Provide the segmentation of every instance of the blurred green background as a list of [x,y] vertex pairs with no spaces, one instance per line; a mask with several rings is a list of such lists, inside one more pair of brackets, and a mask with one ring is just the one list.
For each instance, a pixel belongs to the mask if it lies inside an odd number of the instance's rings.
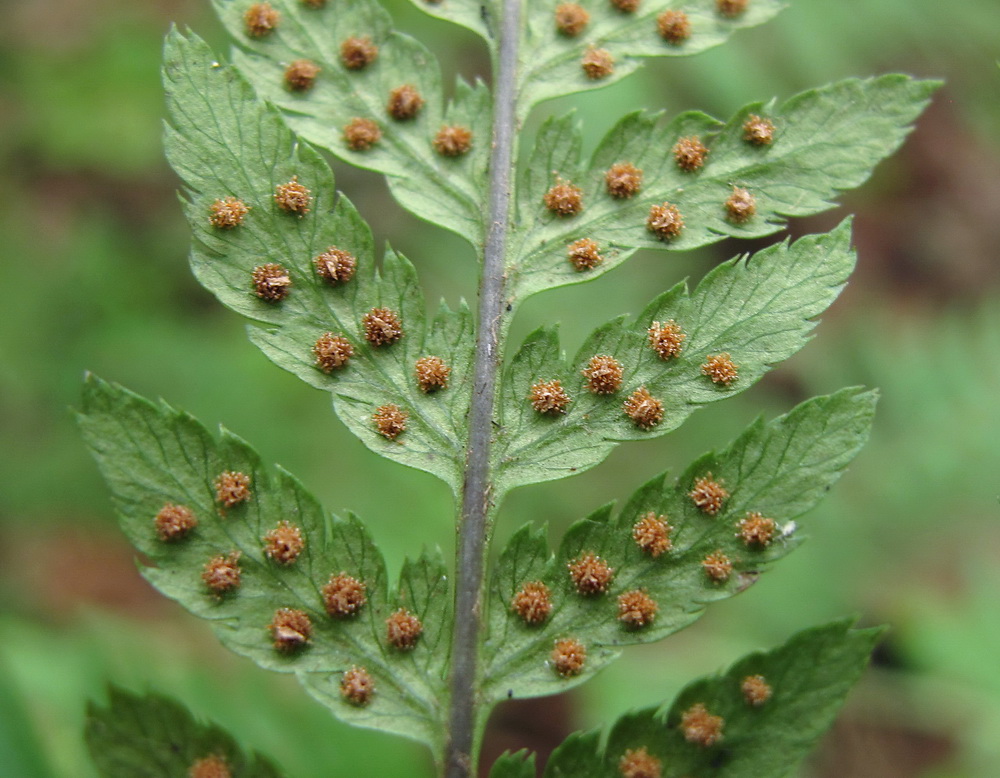
[[[805,519],[811,541],[741,597],[716,606],[696,625],[661,645],[636,648],[578,693],[497,711],[487,748],[551,748],[566,732],[672,696],[687,681],[812,624],[856,612],[864,624],[892,624],[870,672],[803,776],[990,778],[1000,762],[1000,531],[998,526],[1000,455],[1000,73],[997,0],[857,0],[848,4],[798,0],[775,21],[698,58],[656,63],[613,89],[546,106],[550,112],[577,106],[591,147],[618,115],[636,107],[697,108],[724,117],[744,103],[792,93],[839,78],[899,71],[948,80],[904,148],[838,211],[792,224],[792,235],[828,229],[854,211],[861,268],[806,350],[739,398],[704,410],[673,436],[623,447],[587,476],[515,492],[501,514],[496,534],[500,543],[525,521],[550,522],[554,539],[570,522],[666,468],[677,471],[700,452],[725,444],[760,412],[774,417],[805,397],[858,383],[884,392],[872,441],[823,506]],[[120,0],[11,0],[0,28],[0,227],[5,287],[0,349],[0,772],[17,778],[94,776],[80,736],[86,699],[101,699],[106,682],[167,692],[279,761],[292,777],[429,775],[422,751],[409,743],[337,724],[289,678],[270,675],[219,647],[204,626],[146,586],[115,526],[108,495],[75,430],[72,415],[84,369],[186,409],[208,424],[223,423],[298,475],[332,510],[354,509],[368,522],[394,568],[430,538],[452,552],[452,505],[442,484],[377,458],[346,432],[329,411],[328,399],[275,368],[244,338],[242,323],[196,286],[186,266],[187,234],[175,196],[177,182],[162,160],[159,49],[170,21],[193,27],[219,47],[225,45],[205,3],[186,0],[125,3]],[[593,284],[552,292],[527,304],[514,336],[557,317],[571,352],[594,323],[645,304],[651,294],[753,245],[730,243],[693,255],[645,254]],[[416,262],[430,299],[475,297],[476,268],[460,240],[424,226],[395,207],[377,177],[337,166],[338,184],[372,218],[377,239],[390,241]],[[446,72],[486,76],[484,57],[474,37],[423,16],[405,0],[386,1],[402,29],[419,36],[447,62]]]

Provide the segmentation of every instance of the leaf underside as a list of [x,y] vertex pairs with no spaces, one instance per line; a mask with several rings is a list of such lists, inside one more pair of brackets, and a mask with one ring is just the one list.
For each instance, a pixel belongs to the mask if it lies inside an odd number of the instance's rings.
[[203,760],[216,764],[225,764],[233,774],[245,778],[278,778],[282,774],[270,761],[258,754],[246,754],[229,734],[217,726],[196,721],[186,709],[174,700],[157,694],[138,695],[113,687],[108,690],[109,704],[104,709],[92,703],[88,704],[85,738],[92,758],[100,775],[106,778],[163,778],[167,776],[187,776],[192,767]]
[[[617,513],[609,505],[571,526],[555,556],[548,549],[545,528],[527,526],[516,532],[497,563],[491,588],[490,630],[485,649],[486,685],[491,700],[552,694],[580,682],[617,656],[624,645],[658,640],[692,623],[709,603],[733,596],[750,586],[772,563],[794,549],[802,540],[793,520],[814,506],[842,473],[866,440],[874,413],[875,393],[846,388],[833,395],[812,399],[769,423],[759,419],[722,452],[707,454],[696,461],[672,484],[662,475],[641,486]],[[615,571],[605,592],[584,596],[577,592],[569,573],[569,564],[589,553],[597,555]],[[543,623],[528,626],[512,608],[512,600],[526,582],[542,581],[551,592],[552,613]],[[657,556],[644,552],[633,537],[633,526],[650,512],[669,524],[671,548]],[[551,654],[555,641],[569,637],[583,642],[588,656],[581,674],[564,678],[552,669]],[[619,621],[620,595],[638,590],[646,593],[659,606],[652,621],[638,629]],[[727,492],[716,514],[701,510],[690,496],[699,479],[709,476]],[[741,537],[740,522],[754,512],[774,521],[772,538],[765,545],[749,544]],[[725,580],[712,580],[702,563],[715,552],[725,555],[732,567]]]
[[[612,778],[621,776],[621,760],[642,749],[661,764],[661,778],[679,778],[692,775],[711,775],[723,778],[781,778],[791,773],[831,725],[836,714],[866,666],[881,629],[852,630],[848,620],[800,632],[779,648],[746,656],[722,674],[698,680],[684,689],[672,704],[627,713],[607,730],[574,734],[553,753],[544,772],[545,778]],[[684,715],[700,704],[709,715],[722,717],[721,738],[709,746],[687,740],[683,726]],[[742,689],[745,679],[761,675],[771,690],[771,697],[760,705],[749,704]]]
[[[162,403],[154,404],[124,389],[91,376],[86,381],[80,425],[113,495],[121,526],[133,545],[149,561],[140,568],[145,578],[160,591],[207,621],[223,644],[267,669],[295,673],[306,689],[345,722],[402,734],[439,748],[441,735],[441,701],[444,697],[452,598],[441,554],[429,552],[405,564],[397,587],[390,591],[384,561],[358,517],[329,516],[293,476],[279,467],[267,469],[250,446],[224,429],[217,440],[193,418]],[[332,576],[343,573],[364,582],[367,601],[354,616],[336,618],[327,614],[322,589]],[[270,625],[283,607],[304,612],[313,629],[306,643],[290,650],[278,650]],[[413,650],[400,651],[388,643],[386,619],[402,606],[423,621],[424,631]],[[159,536],[154,519],[167,504],[185,506],[197,520],[197,526],[184,538],[166,541]],[[266,553],[266,537],[282,521],[299,529],[305,546],[293,561],[284,563]],[[211,559],[236,556],[241,578],[237,589],[219,595],[201,577]],[[344,671],[362,666],[374,680],[375,692],[366,705],[352,705],[340,691]],[[219,502],[214,483],[223,472],[238,472],[250,477],[250,499],[228,507]]]

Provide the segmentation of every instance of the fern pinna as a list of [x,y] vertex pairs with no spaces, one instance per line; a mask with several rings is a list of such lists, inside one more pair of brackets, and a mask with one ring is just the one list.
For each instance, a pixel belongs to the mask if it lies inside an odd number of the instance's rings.
[[[855,388],[805,402],[778,419],[755,422],[723,450],[704,455],[678,476],[642,483],[620,509],[605,505],[571,527],[553,554],[542,525],[522,527],[487,571],[490,531],[505,493],[516,487],[582,473],[600,463],[618,443],[667,434],[703,405],[740,393],[801,348],[852,272],[851,223],[724,262],[692,289],[683,282],[656,295],[641,313],[601,323],[568,359],[552,326],[509,348],[508,327],[524,299],[548,289],[599,279],[641,249],[683,251],[731,237],[757,238],[781,231],[788,218],[822,212],[898,146],[936,85],[897,75],[839,82],[786,100],[749,104],[725,122],[695,111],[668,118],[641,109],[619,120],[586,159],[574,115],[548,117],[518,167],[518,130],[540,102],[617,82],[651,57],[693,55],[778,12],[778,0],[591,0],[580,4],[510,0],[412,0],[426,12],[475,31],[491,53],[492,82],[444,84],[434,54],[397,30],[376,0],[214,0],[234,43],[228,64],[192,33],[169,33],[163,71],[168,98],[167,155],[183,182],[183,206],[193,233],[191,265],[201,284],[251,322],[249,336],[272,361],[331,395],[335,413],[370,450],[443,479],[455,494],[458,549],[455,565],[426,550],[391,580],[380,552],[359,517],[329,515],[287,471],[265,465],[247,444],[226,430],[214,436],[190,416],[93,377],[87,379],[81,425],[115,497],[123,529],[148,562],[142,572],[155,587],[209,621],[222,643],[268,669],[290,673],[339,719],[426,742],[442,775],[474,775],[486,716],[499,700],[558,693],[586,680],[631,644],[659,640],[693,622],[709,603],[737,594],[802,541],[797,521],[842,473],[868,435],[875,396]],[[663,707],[630,713],[601,732],[575,735],[544,766],[545,776],[780,776],[792,770],[827,726],[866,661],[876,633],[838,623],[802,632],[779,649],[746,657],[721,675],[696,682]],[[478,304],[427,312],[413,263],[390,248],[379,256],[366,220],[336,187],[323,152],[383,175],[400,206],[468,240],[481,262]],[[106,775],[132,775],[136,748],[148,749],[150,762],[198,776],[274,774],[272,765],[246,757],[218,731],[187,723],[157,728],[143,721],[187,720],[172,702],[113,692],[109,709],[94,709],[87,737]],[[534,776],[534,758],[522,753],[499,759],[491,776]],[[163,731],[190,731],[198,749],[171,747]]]

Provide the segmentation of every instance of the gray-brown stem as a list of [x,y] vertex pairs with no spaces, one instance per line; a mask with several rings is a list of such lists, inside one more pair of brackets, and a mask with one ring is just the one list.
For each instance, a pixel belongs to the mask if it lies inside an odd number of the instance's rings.
[[468,441],[458,537],[455,588],[455,624],[452,649],[452,668],[448,739],[445,752],[445,775],[449,778],[468,778],[475,774],[479,747],[476,729],[478,724],[479,642],[482,623],[486,545],[492,504],[490,466],[496,380],[501,359],[500,328],[503,311],[504,268],[509,217],[516,122],[516,79],[521,0],[504,0],[494,85],[493,133],[490,172],[489,215],[479,295],[479,314]]

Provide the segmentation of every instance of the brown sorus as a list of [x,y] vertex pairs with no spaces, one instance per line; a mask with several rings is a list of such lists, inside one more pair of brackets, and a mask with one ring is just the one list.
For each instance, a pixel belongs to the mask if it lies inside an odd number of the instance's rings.
[[342,618],[353,616],[366,604],[366,585],[362,581],[343,572],[331,576],[327,584],[322,587],[321,592],[325,610],[331,617]]
[[607,193],[616,199],[625,199],[633,196],[640,191],[643,179],[643,171],[632,164],[627,162],[620,162],[612,165],[605,173],[605,180]]
[[340,49],[341,61],[348,70],[361,70],[375,61],[378,55],[378,48],[368,36],[362,37],[349,37],[342,42]]
[[620,775],[624,778],[662,778],[662,765],[661,760],[649,754],[645,746],[644,746],[638,749],[627,749],[619,761],[618,766]]
[[587,379],[587,388],[591,393],[604,395],[613,394],[619,390],[622,382],[623,370],[621,363],[612,356],[602,354],[591,357],[586,368],[581,371],[582,375]]
[[592,80],[601,80],[613,74],[614,70],[614,56],[606,49],[588,46],[581,60],[581,67],[588,78]]
[[391,90],[386,109],[390,116],[399,121],[411,120],[417,116],[424,104],[424,100],[417,89],[413,85],[405,84]]
[[402,651],[408,651],[414,649],[423,630],[423,626],[419,618],[412,614],[404,608],[400,608],[386,620],[387,630],[387,640],[391,646]]
[[213,482],[216,501],[228,508],[233,507],[250,499],[251,495],[250,487],[251,479],[244,473],[236,471],[223,471]]
[[716,6],[719,13],[724,16],[731,18],[738,16],[745,12],[749,4],[749,0],[716,0]]
[[265,2],[252,4],[244,14],[244,22],[247,35],[251,37],[263,37],[272,33],[280,21],[280,13],[269,4]]
[[706,575],[714,582],[721,583],[727,581],[731,575],[733,570],[733,565],[730,559],[720,550],[716,550],[704,558],[701,563]]
[[450,157],[457,157],[465,154],[471,150],[473,134],[469,128],[457,125],[443,125],[436,134],[433,143],[436,151],[443,156]]
[[652,395],[644,385],[636,390],[624,401],[623,406],[624,413],[641,429],[646,430],[653,428],[663,420],[663,402]]
[[241,199],[230,196],[222,199],[215,200],[210,207],[210,213],[209,220],[212,226],[221,229],[231,229],[242,224],[246,215],[250,209]]
[[317,77],[322,69],[315,63],[307,59],[300,59],[292,62],[286,69],[284,77],[286,85],[290,90],[302,92],[310,90],[313,86]]
[[232,778],[232,774],[227,763],[223,757],[216,755],[210,755],[199,759],[190,766],[187,773],[187,778]]
[[673,45],[679,45],[689,38],[691,33],[691,24],[687,15],[683,11],[675,10],[668,10],[661,13],[656,20],[659,33],[664,40]]
[[582,272],[593,268],[599,265],[603,262],[603,258],[600,253],[598,245],[594,240],[587,238],[582,238],[567,245],[567,256],[569,261],[577,272]]
[[693,172],[703,167],[708,153],[707,147],[703,144],[698,136],[681,137],[671,149],[677,166],[687,172]]
[[349,252],[331,246],[326,251],[314,258],[313,262],[318,275],[330,284],[346,283],[354,276],[357,262],[355,257]]
[[748,512],[745,518],[738,523],[739,531],[736,535],[741,538],[746,546],[762,548],[768,546],[772,540],[777,528],[775,519],[764,517],[760,512]]
[[404,333],[399,315],[391,309],[379,307],[374,307],[361,319],[366,340],[372,345],[378,347],[390,345],[401,339]]
[[407,429],[408,413],[394,404],[387,404],[377,407],[372,416],[372,420],[378,433],[389,440],[394,440]]
[[272,634],[274,648],[282,652],[289,653],[303,648],[309,641],[312,631],[312,625],[308,615],[304,611],[291,608],[279,608],[275,612],[269,628]]
[[641,629],[654,621],[658,608],[658,603],[645,592],[647,591],[637,589],[623,593],[618,598],[618,620],[628,628],[633,629]]
[[274,201],[283,211],[301,216],[309,212],[312,200],[310,190],[298,182],[296,174],[289,182],[275,186]]
[[611,5],[620,11],[627,13],[634,13],[639,7],[641,3],[641,0],[610,0]]
[[559,380],[539,381],[531,387],[528,398],[535,411],[544,414],[556,415],[564,413],[571,401],[569,396],[562,387]]
[[746,189],[734,186],[732,193],[725,203],[727,218],[734,223],[741,224],[746,222],[754,216],[756,212],[756,201],[754,196]]
[[343,335],[336,335],[330,332],[326,332],[319,337],[312,348],[315,356],[315,365],[323,372],[329,374],[335,369],[345,366],[354,353],[352,344]]
[[416,359],[414,370],[419,388],[425,393],[430,393],[447,387],[451,369],[440,357],[430,355]]
[[546,208],[550,211],[561,216],[567,216],[574,215],[583,209],[582,190],[570,183],[559,180],[546,193],[543,198]]
[[729,493],[723,486],[721,482],[714,479],[710,471],[704,476],[697,478],[694,482],[692,490],[687,494],[697,508],[704,513],[714,516],[721,510],[724,500],[729,497]]
[[267,302],[278,302],[284,299],[288,295],[292,282],[287,270],[282,265],[275,263],[267,263],[252,269],[251,278],[256,296]]
[[366,151],[376,144],[381,138],[381,130],[378,124],[373,119],[355,117],[342,129],[345,142],[349,148],[355,151]]
[[661,359],[665,360],[677,357],[682,352],[683,342],[687,337],[678,323],[672,319],[664,322],[653,321],[647,332],[649,346],[658,354]]
[[154,525],[158,536],[161,541],[170,542],[181,540],[190,534],[198,526],[198,520],[190,509],[185,506],[166,503],[155,516]]
[[302,4],[308,7],[316,9],[323,8],[326,4],[326,0],[301,0]]
[[750,114],[743,125],[743,137],[746,142],[756,146],[764,146],[769,145],[773,142],[774,126],[772,122],[755,114]]
[[511,601],[511,608],[527,625],[535,625],[543,623],[550,616],[552,609],[551,594],[549,588],[541,581],[525,582],[520,590],[515,594]]
[[272,529],[263,536],[264,552],[267,557],[282,565],[290,565],[294,563],[305,548],[305,541],[299,527],[283,519]]
[[754,675],[745,677],[741,683],[741,691],[746,703],[754,707],[760,707],[769,701],[772,696],[773,691],[763,675]]
[[586,661],[586,648],[576,639],[568,638],[556,641],[550,656],[553,669],[561,676],[568,677],[580,674]]
[[646,513],[633,525],[632,536],[639,548],[645,553],[654,558],[658,557],[672,548],[672,543],[670,535],[673,529],[667,522],[665,516],[658,516],[655,512],[651,511]]
[[206,586],[217,595],[221,595],[237,590],[241,583],[241,570],[239,566],[240,551],[234,551],[226,555],[220,554],[212,557],[204,566],[201,577]]
[[720,716],[710,714],[702,703],[696,703],[682,714],[680,729],[688,742],[704,747],[708,747],[720,741],[723,736],[724,719]]
[[713,383],[729,386],[738,378],[738,366],[733,362],[730,354],[726,352],[717,354],[709,355],[701,367],[702,373],[707,377],[711,379]]
[[375,692],[374,680],[365,668],[357,666],[353,666],[344,672],[340,684],[340,691],[345,700],[354,705],[363,706],[369,703]]
[[575,559],[567,563],[567,567],[571,581],[579,594],[587,596],[602,594],[607,591],[615,572],[601,557],[591,552],[585,552]]
[[554,15],[556,28],[560,33],[569,37],[574,37],[580,34],[586,27],[589,22],[590,17],[588,12],[580,6],[574,3],[563,3],[556,7]]
[[661,240],[671,240],[680,235],[684,226],[684,220],[678,208],[669,202],[664,202],[663,204],[651,206],[649,212],[646,223],[647,229],[652,232]]

